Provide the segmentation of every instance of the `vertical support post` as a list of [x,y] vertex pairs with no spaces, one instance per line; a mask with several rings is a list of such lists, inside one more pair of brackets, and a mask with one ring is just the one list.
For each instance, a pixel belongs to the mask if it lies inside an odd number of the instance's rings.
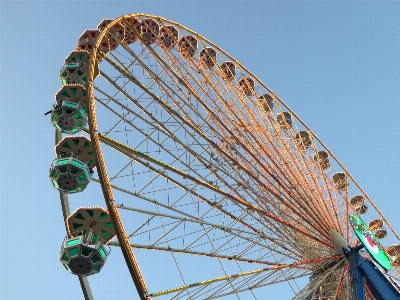
[[[70,214],[70,209],[69,204],[68,195],[60,191],[59,193],[63,215],[66,231],[67,233],[68,231],[67,222],[67,218]],[[94,299],[91,291],[88,279],[85,277],[79,276],[79,280],[81,288],[85,298],[85,300],[92,300]],[[62,134],[59,130],[55,130],[55,145],[57,145],[62,139]]]
[[89,284],[87,277],[85,277],[79,276],[79,279],[80,283],[85,299],[86,300],[94,300]]
[[350,282],[353,292],[354,296],[353,299],[360,300],[366,300],[365,297],[365,293],[363,281],[363,274],[362,274],[360,269],[359,268],[359,264],[358,257],[360,257],[359,253],[357,252],[353,249],[352,248],[349,254],[350,268],[350,274],[351,278]]

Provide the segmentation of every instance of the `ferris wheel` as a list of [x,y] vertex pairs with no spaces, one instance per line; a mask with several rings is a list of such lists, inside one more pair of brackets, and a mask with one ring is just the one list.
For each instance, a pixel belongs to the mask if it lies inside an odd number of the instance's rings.
[[[56,95],[56,102],[49,113],[56,130],[56,156],[50,168],[50,179],[55,189],[59,190],[67,234],[61,248],[60,261],[67,271],[78,276],[86,299],[93,299],[87,276],[106,271],[111,248],[120,248],[140,299],[211,299],[223,297],[230,299],[266,299],[260,291],[274,291],[274,285],[285,284],[292,290],[293,299],[378,299],[383,292],[377,288],[374,280],[384,280],[394,295],[399,295],[400,269],[400,238],[373,202],[331,152],[303,121],[268,87],[246,68],[215,44],[193,31],[175,22],[156,16],[132,13],[113,20],[103,20],[96,29],[84,31],[79,38],[75,49],[68,55],[60,72],[62,86]],[[154,284],[146,275],[152,262],[138,260],[135,253],[149,249],[155,260],[161,253],[168,270],[167,278]],[[78,193],[86,194],[88,185],[102,191],[105,202],[100,206],[83,203],[71,213],[70,200]]]

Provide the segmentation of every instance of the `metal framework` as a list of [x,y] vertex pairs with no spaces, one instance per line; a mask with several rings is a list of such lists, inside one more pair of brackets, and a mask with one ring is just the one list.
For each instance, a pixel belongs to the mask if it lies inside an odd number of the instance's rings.
[[[286,282],[293,291],[294,299],[353,299],[356,290],[358,299],[373,299],[376,295],[376,276],[371,270],[371,262],[358,254],[343,252],[342,245],[355,245],[356,241],[348,221],[350,213],[364,213],[364,220],[383,219],[388,234],[380,239],[383,246],[399,243],[400,238],[372,201],[338,160],[312,131],[276,94],[236,60],[216,45],[197,33],[175,22],[156,16],[141,14],[133,14],[102,22],[92,41],[82,37],[76,49],[90,50],[86,89],[89,96],[88,115],[89,133],[96,161],[97,175],[91,180],[100,185],[117,234],[108,245],[120,247],[140,299],[162,298],[167,299],[211,299],[228,296],[262,298],[257,290]],[[148,263],[135,257],[136,252],[146,248],[156,255],[164,254],[173,270],[167,287],[156,286],[152,279],[144,276]],[[186,275],[194,272],[182,255],[190,254],[190,263],[209,261],[206,277],[187,282]],[[399,265],[384,275],[388,283],[400,279]],[[64,220],[70,214],[68,197],[60,192]],[[86,299],[93,299],[87,279],[81,277],[80,282]],[[360,269],[366,279],[353,286],[354,272]],[[56,145],[63,136],[56,132]],[[304,277],[310,277],[309,282],[304,286]],[[369,205],[368,211],[360,206]],[[98,62],[101,70],[97,76]]]
[[345,250],[347,258],[348,256],[351,273],[352,291],[355,299],[359,300],[374,299],[382,300],[387,299],[400,299],[400,286],[388,276],[385,273],[378,265],[372,262],[372,261],[361,256],[356,249],[352,248],[349,251]]

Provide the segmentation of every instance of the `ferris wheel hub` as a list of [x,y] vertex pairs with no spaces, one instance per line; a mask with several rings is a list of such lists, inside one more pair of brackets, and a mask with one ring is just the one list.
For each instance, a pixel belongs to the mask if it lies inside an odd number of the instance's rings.
[[330,229],[329,232],[329,234],[331,238],[332,243],[335,245],[338,250],[342,251],[344,247],[344,249],[348,249],[349,245],[341,234],[334,230]]

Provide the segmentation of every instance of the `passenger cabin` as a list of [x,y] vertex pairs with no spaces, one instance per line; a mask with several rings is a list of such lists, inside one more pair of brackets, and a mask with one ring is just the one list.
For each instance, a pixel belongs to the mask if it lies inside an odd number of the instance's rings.
[[141,33],[141,24],[136,18],[130,17],[129,18],[125,18],[125,23],[121,24],[125,27],[125,34],[124,43],[128,44],[128,45],[133,43],[137,41],[137,35]]
[[226,80],[230,81],[234,79],[236,74],[236,68],[234,63],[230,61],[228,61],[221,64],[220,67],[222,73],[222,77]]
[[147,44],[152,44],[156,42],[159,35],[159,24],[152,19],[146,19],[142,21],[141,26],[141,34],[143,41]]
[[311,139],[309,133],[306,131],[299,131],[295,136],[295,141],[299,148],[303,150],[306,150],[310,148],[311,144]]
[[281,112],[276,118],[277,123],[281,129],[288,129],[292,128],[292,121],[291,116],[289,112]]
[[330,167],[329,155],[328,154],[326,151],[322,150],[323,151],[318,151],[314,156],[314,160],[318,163],[320,167],[324,170]]
[[212,48],[210,47],[208,47],[201,50],[199,56],[200,54],[200,61],[202,65],[206,68],[211,69],[215,66],[216,55],[216,51]]
[[178,39],[178,33],[177,29],[173,26],[164,26],[166,27],[161,27],[159,35],[159,43],[161,47],[165,49],[172,49]]
[[197,43],[197,39],[190,35],[186,36],[183,36],[179,41],[180,51],[181,55],[186,56],[193,57],[197,51],[197,47],[198,47]]
[[261,105],[263,107],[264,111],[268,113],[272,111],[274,104],[274,100],[270,94],[264,94],[260,96],[257,99]]
[[[119,22],[117,22],[109,28],[107,36],[109,40],[110,44],[110,50],[114,50],[118,47],[120,43],[124,42],[125,36],[125,27]],[[112,19],[103,19],[101,23],[97,26],[97,29],[101,32],[115,20]]]
[[333,175],[333,180],[334,184],[338,190],[342,191],[346,190],[347,184],[346,180],[346,176],[345,173],[342,172],[338,172]]
[[253,94],[254,90],[254,81],[253,79],[249,77],[246,77],[239,80],[239,87],[242,92],[247,96],[251,96]]

